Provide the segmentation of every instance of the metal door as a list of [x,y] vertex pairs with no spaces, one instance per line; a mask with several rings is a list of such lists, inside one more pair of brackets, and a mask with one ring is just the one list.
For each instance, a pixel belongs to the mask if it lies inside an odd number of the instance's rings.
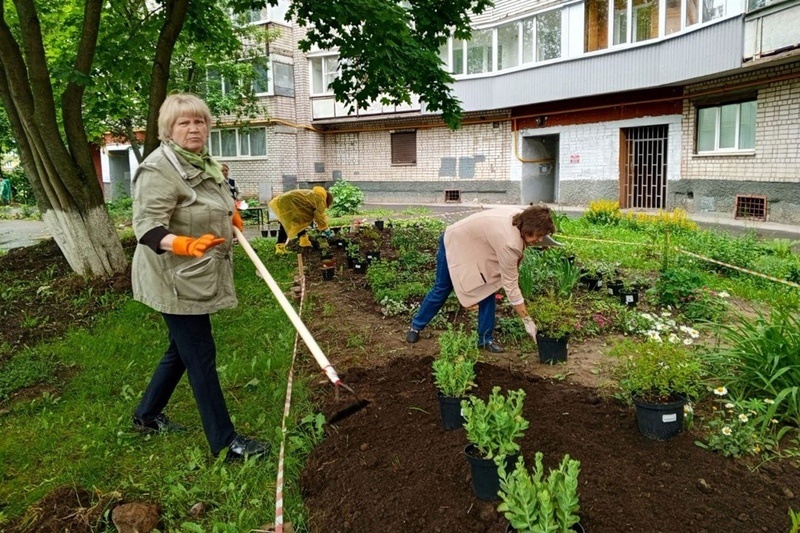
[[665,208],[666,190],[668,125],[659,125],[621,129],[620,158],[621,185],[620,190],[620,206],[624,208],[661,209]]

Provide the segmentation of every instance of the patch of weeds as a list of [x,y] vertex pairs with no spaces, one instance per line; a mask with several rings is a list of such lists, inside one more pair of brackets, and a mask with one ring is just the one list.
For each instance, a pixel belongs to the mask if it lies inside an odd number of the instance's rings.
[[49,382],[53,379],[55,373],[55,369],[53,364],[43,358],[29,354],[25,355],[19,355],[5,362],[0,369],[0,401],[6,401],[15,391],[42,383]]

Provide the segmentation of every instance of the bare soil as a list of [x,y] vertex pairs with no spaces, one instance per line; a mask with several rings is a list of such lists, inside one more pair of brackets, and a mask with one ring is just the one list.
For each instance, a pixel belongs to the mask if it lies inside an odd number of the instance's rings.
[[[326,439],[313,451],[300,478],[314,532],[504,532],[507,521],[496,512],[496,502],[481,502],[473,495],[469,469],[463,451],[467,442],[463,430],[442,431],[429,366],[438,349],[436,331],[426,331],[417,345],[405,343],[407,320],[383,316],[367,287],[364,276],[341,267],[333,281],[322,281],[317,253],[305,251],[308,296],[315,318],[306,322],[344,381],[372,404],[328,429]],[[531,423],[522,442],[522,454],[528,464],[538,450],[544,453],[546,466],[555,466],[565,453],[581,461],[580,490],[582,523],[590,533],[646,532],[755,532],[784,533],[789,529],[788,508],[799,508],[800,476],[788,460],[756,466],[702,450],[693,443],[700,436],[691,430],[665,443],[648,440],[638,433],[632,409],[603,394],[605,341],[597,340],[571,344],[568,363],[554,366],[540,365],[535,355],[510,346],[505,354],[487,354],[477,368],[477,394],[485,399],[492,387],[526,390],[525,416]],[[5,328],[0,329],[0,346],[17,347],[63,334],[66,327],[90,323],[92,314],[102,308],[93,298],[76,298],[87,291],[126,293],[130,291],[129,277],[94,283],[71,276],[64,260],[51,240],[37,246],[15,250],[0,258],[0,274],[29,277],[33,292],[0,301]],[[37,519],[25,531],[90,531],[91,515],[104,506],[92,505],[85,489],[71,487],[56,490],[31,509]],[[337,401],[330,386],[321,378],[317,392],[321,409],[328,417],[353,403],[346,394]],[[35,296],[36,280],[45,280],[58,291],[59,298],[40,302]],[[28,322],[8,320],[22,310]],[[342,251],[335,252],[339,265],[346,265]],[[38,317],[46,327],[28,328]],[[310,371],[317,371],[307,360],[303,365]]]
[[[314,254],[306,252],[307,292],[313,304],[315,318],[309,326],[344,381],[372,404],[328,428],[326,440],[313,451],[300,481],[314,532],[504,532],[507,522],[496,510],[497,502],[482,502],[475,497],[464,451],[467,442],[464,430],[444,431],[441,427],[438,403],[429,365],[438,351],[437,332],[425,331],[417,345],[404,342],[408,320],[383,316],[362,275],[341,267],[333,281],[323,281]],[[606,339],[596,339],[570,344],[567,364],[552,366],[539,363],[537,355],[508,346],[505,354],[485,354],[477,369],[477,395],[486,399],[492,387],[526,390],[524,415],[531,423],[520,446],[528,466],[537,450],[544,453],[545,467],[554,467],[566,453],[581,461],[580,487],[581,521],[589,533],[650,532],[756,532],[785,533],[789,528],[788,508],[798,508],[795,495],[800,494],[800,478],[790,462],[769,462],[760,468],[701,449],[693,443],[701,436],[690,430],[667,442],[651,441],[638,433],[633,409],[610,397],[601,386],[607,374]],[[319,395],[322,410],[329,418],[353,402],[346,394],[336,400],[330,385],[320,381]],[[339,265],[346,264],[343,252],[335,252]]]

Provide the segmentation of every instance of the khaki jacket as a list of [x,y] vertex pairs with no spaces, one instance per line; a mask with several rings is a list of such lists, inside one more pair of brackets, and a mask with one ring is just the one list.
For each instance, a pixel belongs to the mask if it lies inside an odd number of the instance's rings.
[[157,253],[147,246],[139,244],[135,251],[132,266],[133,298],[162,313],[193,315],[206,314],[237,305],[234,284],[231,252],[233,201],[226,183],[218,184],[203,172],[188,163],[163,143],[137,168],[132,183],[133,201],[133,227],[137,240],[154,228],[163,227],[173,234],[181,236],[198,237],[208,233],[226,238],[225,242],[209,249],[201,258],[179,256],[169,252]]
[[274,198],[269,202],[269,206],[276,215],[287,234],[288,238],[294,238],[301,231],[309,227],[313,220],[317,229],[324,230],[328,228],[326,209],[326,192],[324,188],[318,186],[311,189],[295,189],[282,194]]
[[524,253],[525,243],[517,227],[512,225],[512,217],[524,210],[519,207],[507,206],[479,212],[457,222],[446,228],[444,235],[445,250],[451,279],[459,302],[464,306],[473,306],[503,287],[510,304],[516,305],[524,301],[518,282],[518,267]]

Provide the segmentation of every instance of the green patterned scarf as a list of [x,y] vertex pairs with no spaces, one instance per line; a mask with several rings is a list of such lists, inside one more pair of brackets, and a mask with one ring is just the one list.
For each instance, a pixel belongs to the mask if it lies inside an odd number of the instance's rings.
[[186,150],[182,148],[172,141],[169,141],[169,146],[177,153],[193,166],[203,171],[212,178],[219,184],[223,182],[224,178],[222,170],[221,164],[211,157],[208,152],[205,146],[200,154]]

